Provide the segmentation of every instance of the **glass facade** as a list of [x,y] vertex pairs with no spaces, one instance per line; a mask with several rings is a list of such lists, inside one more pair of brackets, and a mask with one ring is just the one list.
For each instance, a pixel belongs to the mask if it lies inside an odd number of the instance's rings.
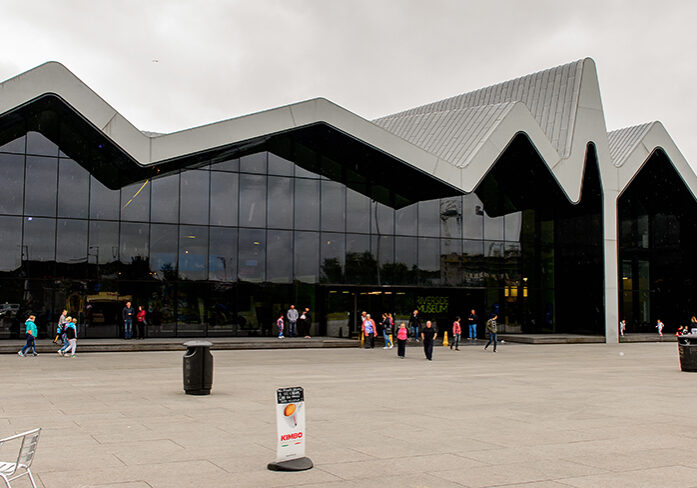
[[150,336],[245,335],[270,334],[274,319],[291,304],[314,310],[313,334],[346,335],[357,332],[356,313],[365,308],[376,314],[387,311],[406,317],[415,306],[422,309],[425,315],[443,323],[474,308],[482,315],[496,311],[510,332],[564,332],[603,333],[602,312],[578,320],[575,303],[582,291],[602,301],[602,243],[599,184],[594,154],[591,150],[582,201],[578,206],[569,203],[525,137],[518,137],[475,194],[426,200],[402,206],[399,194],[301,144],[294,150],[303,166],[265,150],[235,158],[197,163],[195,167],[176,169],[114,190],[40,134],[31,132],[2,146],[0,172],[8,184],[0,199],[0,302],[9,304],[0,324],[0,336],[18,336],[21,316],[36,313],[42,335],[48,335],[64,306],[84,324],[83,337],[110,337],[120,335],[120,311],[126,299],[147,309]]

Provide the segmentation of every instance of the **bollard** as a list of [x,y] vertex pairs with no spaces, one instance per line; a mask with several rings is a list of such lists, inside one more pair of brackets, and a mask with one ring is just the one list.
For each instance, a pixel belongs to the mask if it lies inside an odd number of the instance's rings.
[[360,345],[361,349],[362,348],[364,347],[365,337],[364,332],[361,332]]
[[449,346],[448,337],[448,332],[446,331],[445,330],[444,335],[443,344],[441,344],[445,347],[447,347]]
[[393,336],[392,334],[389,334],[389,339],[391,344],[394,345]]

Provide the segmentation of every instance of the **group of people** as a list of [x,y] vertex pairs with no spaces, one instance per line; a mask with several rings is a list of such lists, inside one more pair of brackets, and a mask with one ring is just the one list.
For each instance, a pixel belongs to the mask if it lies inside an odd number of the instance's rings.
[[[687,325],[684,326],[680,325],[674,335],[679,336],[690,334],[692,330],[697,329],[697,316],[692,316],[690,320],[691,324],[689,328]],[[666,325],[660,320],[662,319],[658,319],[654,328],[655,328],[659,337],[663,337],[663,331]],[[623,318],[619,323],[619,333],[621,337],[625,336],[626,330],[626,322]]]
[[146,319],[146,312],[142,306],[138,306],[137,312],[133,307],[130,301],[128,301],[122,311],[122,318],[124,325],[124,339],[133,339],[134,319],[136,326],[136,339],[145,339],[145,328],[147,324]]
[[312,314],[309,307],[305,307],[304,311],[301,313],[296,309],[294,305],[291,304],[285,315],[281,313],[277,319],[276,324],[278,331],[278,338],[282,338],[286,337],[284,334],[287,319],[288,331],[288,337],[297,337],[298,335],[302,335],[306,338],[311,338],[310,334],[312,322]]
[[[56,353],[62,357],[68,356],[72,358],[76,358],[77,334],[77,318],[69,316],[67,309],[63,309],[58,322],[56,330],[56,336],[52,343],[57,344],[59,340],[62,342],[61,347]],[[26,337],[26,343],[18,353],[19,356],[24,357],[30,352],[33,356],[38,356],[36,349],[36,339],[38,331],[35,322],[35,315],[30,315],[25,323]]]

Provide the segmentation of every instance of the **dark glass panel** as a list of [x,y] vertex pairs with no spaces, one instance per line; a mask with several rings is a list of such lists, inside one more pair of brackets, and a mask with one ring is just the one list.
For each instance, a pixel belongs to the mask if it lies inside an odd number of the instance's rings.
[[294,152],[294,158],[293,160],[298,162],[295,168],[295,176],[298,177],[319,179],[319,175],[315,172],[317,169],[319,164],[317,155],[314,151],[299,143],[295,143],[293,148]]
[[372,216],[371,223],[372,233],[384,235],[394,234],[394,230],[395,210],[378,202],[372,202]]
[[504,240],[504,216],[496,217],[489,217],[487,214],[484,219],[484,238],[488,240]]
[[81,166],[71,159],[60,159],[59,164],[58,203],[58,217],[83,218],[88,218],[89,200],[89,173]]
[[150,218],[150,208],[151,180],[126,186],[121,191],[121,220],[132,221],[148,222]]
[[422,201],[418,203],[418,235],[426,237],[439,237],[439,217],[440,201],[438,200]]
[[381,267],[392,265],[394,262],[394,237],[390,236],[372,236],[371,241],[371,252]]
[[57,157],[59,152],[57,145],[56,145],[40,133],[31,131],[27,132],[27,154]]
[[37,157],[32,156],[26,159],[25,211],[25,215],[48,216],[56,216],[57,185],[57,174],[58,158]]
[[23,155],[25,152],[26,136],[22,136],[1,146],[0,147],[0,152],[18,153]]
[[515,242],[519,242],[521,239],[522,219],[523,220],[522,212],[516,212],[514,213],[505,215],[504,220],[504,236],[506,241]]
[[[230,160],[214,164],[210,166],[210,170],[214,171],[237,172],[239,171],[239,158],[235,158]],[[215,178],[215,174],[213,177]]]
[[287,176],[292,176],[293,172],[294,164],[290,161],[283,158],[272,153],[268,153],[268,174],[272,175]]
[[180,223],[186,224],[207,225],[209,221],[209,178],[210,174],[208,171],[194,170],[181,172],[180,179],[181,190],[180,205]]
[[211,227],[210,232],[209,259],[209,279],[213,281],[237,281],[237,249],[238,229]]
[[239,257],[238,261],[239,265],[238,275],[240,280],[255,282],[262,282],[265,278],[266,256],[265,247],[266,249],[266,231],[253,229],[239,229]]
[[441,243],[440,258],[441,280],[443,285],[458,286],[464,281],[462,253],[462,241],[459,239],[442,238],[440,242]]
[[179,174],[175,174],[153,179],[151,185],[151,221],[156,222],[177,223],[179,216]]
[[321,222],[322,230],[342,232],[345,230],[345,219],[346,199],[345,188],[342,184],[332,181],[321,181]]
[[395,258],[394,277],[395,283],[404,284],[416,284],[417,248],[417,239],[410,237],[395,237]]
[[178,337],[199,337],[205,334],[206,330],[205,294],[201,292],[202,284],[181,282],[177,284],[177,327],[176,329]]
[[211,225],[237,226],[238,221],[238,185],[239,175],[234,173],[211,173],[211,188],[210,221]]
[[208,227],[204,226],[180,226],[179,235],[179,278],[187,280],[206,280],[208,275],[207,269],[208,257]]
[[118,220],[119,216],[120,191],[116,190],[110,190],[92,176],[90,179],[90,218],[104,220]]
[[319,250],[320,234],[316,232],[295,232],[294,257],[294,268],[295,280],[306,283],[316,283],[319,278]]
[[82,263],[87,262],[87,256],[88,246],[87,242],[88,232],[88,224],[87,220],[75,220],[59,219],[57,228],[56,251],[56,261],[62,263]]
[[319,182],[315,180],[301,179],[295,179],[295,218],[294,225],[295,229],[304,230],[319,230]]
[[503,287],[504,283],[502,274],[502,270],[504,258],[504,242],[500,241],[484,241],[484,268],[487,287]]
[[0,154],[0,175],[2,175],[3,189],[0,193],[0,213],[22,215],[24,192],[24,155],[18,155]]
[[[226,336],[237,335],[238,323],[236,286],[228,283],[212,283],[208,288],[206,292],[206,305],[205,309],[207,314],[208,328],[208,336]],[[236,280],[236,275],[230,279]]]
[[118,222],[104,221],[91,221],[89,227],[89,244],[88,251],[90,258],[89,262],[102,265],[114,262],[118,260],[119,252],[119,226]]
[[266,174],[267,172],[267,152],[262,152],[240,157],[240,171],[249,173]]
[[346,228],[347,232],[352,232],[369,233],[370,229],[370,199],[364,195],[349,188],[347,190],[346,218],[347,224]]
[[440,220],[440,233],[441,237],[453,239],[458,239],[462,237],[462,222],[463,218],[462,211],[462,197],[451,197],[453,198],[442,199],[440,202],[439,216]]
[[121,223],[120,232],[120,251],[119,258],[122,263],[128,265],[134,265],[147,261],[149,255],[148,251],[149,247],[149,225],[137,223]]
[[484,260],[483,256],[484,244],[482,240],[463,240],[462,243],[463,248],[462,253],[464,272],[464,285],[467,286],[479,287],[484,285],[484,272],[483,274]]
[[10,272],[15,270],[21,266],[22,238],[22,217],[16,217],[0,216],[0,272]]
[[483,235],[483,228],[484,212],[483,205],[479,199],[475,194],[471,194],[463,196],[462,222],[463,232],[463,237],[467,239],[481,239]]
[[266,193],[267,180],[266,176],[258,175],[240,174],[240,207],[239,220],[240,226],[253,227],[264,227],[266,223]]
[[435,285],[440,283],[440,239],[424,238],[419,238],[418,247],[418,265],[420,273],[420,282],[426,284],[431,284]]
[[333,283],[343,283],[343,274],[345,262],[345,236],[341,233],[334,233],[322,232],[321,237],[320,264],[322,281]]
[[346,250],[345,273],[347,283],[374,284],[377,278],[377,261],[371,253],[370,236],[362,234],[346,234]]
[[153,276],[158,279],[171,281],[176,280],[177,274],[178,231],[177,225],[157,224],[152,224],[150,232],[150,269],[154,274]]
[[267,260],[267,281],[274,283],[288,283],[292,282],[293,269],[292,250],[293,237],[291,231],[269,230],[267,238],[268,239]]
[[273,228],[293,229],[293,179],[284,177],[272,177],[268,177],[268,226]]
[[39,261],[43,262],[50,261],[55,261],[55,249],[56,223],[55,219],[26,217],[24,223],[23,259],[26,261]]
[[321,160],[321,166],[323,175],[327,178],[331,180],[336,182],[343,181],[344,177],[344,173],[342,165],[338,162],[332,159],[322,155]]
[[410,236],[416,235],[417,225],[417,204],[413,204],[402,208],[395,211],[396,229],[396,234]]

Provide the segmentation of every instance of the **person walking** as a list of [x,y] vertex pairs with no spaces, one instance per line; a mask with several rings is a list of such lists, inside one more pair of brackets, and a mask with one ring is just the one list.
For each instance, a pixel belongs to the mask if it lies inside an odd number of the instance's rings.
[[37,334],[37,328],[35,322],[35,315],[30,315],[25,322],[26,338],[26,343],[18,353],[18,356],[25,357],[25,350],[31,349],[32,356],[38,356],[35,346],[35,341]]
[[299,316],[299,314],[294,305],[290,305],[288,310],[286,316],[288,320],[289,327],[288,336],[291,337],[297,337],[297,323]]
[[377,328],[375,323],[371,317],[368,313],[364,322],[363,323],[363,331],[365,338],[365,344],[364,348],[374,349],[375,339],[377,335]]
[[57,326],[57,331],[56,336],[53,341],[54,344],[57,344],[58,339],[61,338],[62,333],[64,326],[66,322],[67,312],[68,314],[67,309],[63,309],[63,310],[59,318],[59,320]]
[[309,307],[306,307],[301,317],[303,324],[303,328],[304,338],[308,339],[311,338],[310,334],[311,330],[312,320],[312,315]]
[[124,339],[131,339],[132,337],[133,319],[136,311],[132,307],[130,301],[127,301],[125,306],[122,311],[122,317],[124,324]]
[[63,353],[70,345],[67,335],[67,330],[68,326],[72,323],[72,318],[73,317],[70,316],[66,317],[66,322],[63,327],[61,336],[63,343],[61,347],[57,352],[59,355],[63,355]]
[[383,313],[383,320],[382,325],[383,329],[383,333],[385,345],[382,349],[392,349],[393,345],[392,341],[389,336],[392,334],[392,328],[393,326],[391,318],[388,313]]
[[420,320],[418,316],[419,312],[418,310],[414,310],[409,320],[409,327],[412,336],[417,343],[419,341],[418,337],[421,326]]
[[656,327],[658,331],[658,335],[661,337],[663,336],[663,332],[664,325],[660,319],[659,320],[658,318]]
[[623,320],[621,320],[619,324],[619,328],[620,336],[624,336],[625,334],[626,326],[626,322],[623,318]]
[[475,340],[477,337],[477,330],[478,316],[473,308],[468,316],[468,340]]
[[427,320],[426,326],[421,332],[421,338],[423,343],[424,351],[427,360],[431,361],[433,352],[433,344],[437,337],[437,332],[432,326],[432,322]]
[[75,358],[76,345],[77,339],[77,319],[73,317],[71,323],[66,325],[66,334],[68,342],[67,341],[68,347],[64,350],[59,351],[60,356],[65,356],[68,350],[70,350],[69,354],[71,358]]
[[145,318],[146,316],[146,312],[140,304],[138,307],[138,311],[136,315],[136,322],[137,328],[136,326],[137,339],[145,339],[145,330],[146,322]]
[[459,351],[459,346],[461,338],[461,327],[460,323],[461,319],[458,315],[454,323],[453,322],[452,335],[453,340],[450,345],[451,351],[454,347],[456,351]]
[[493,352],[497,352],[497,322],[496,324],[497,315],[492,313],[490,318],[486,324],[486,328],[489,333],[489,339],[487,343],[484,348],[485,351],[489,345],[493,343]]
[[401,322],[397,333],[398,355],[401,359],[405,359],[405,353],[408,334],[405,322]]
[[284,318],[282,313],[278,318],[276,322],[278,333],[278,338],[284,338]]

